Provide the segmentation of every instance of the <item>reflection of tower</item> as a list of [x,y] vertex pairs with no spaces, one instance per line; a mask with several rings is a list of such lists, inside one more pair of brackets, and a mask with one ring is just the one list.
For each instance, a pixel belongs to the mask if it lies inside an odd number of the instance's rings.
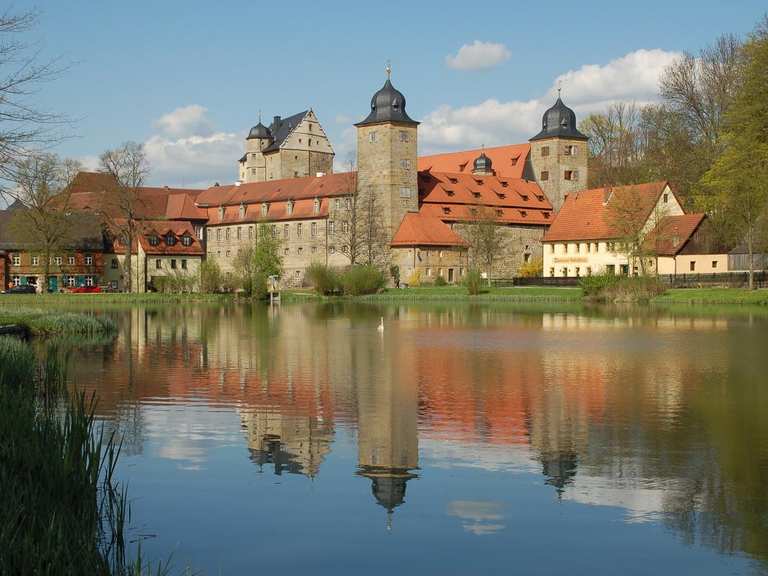
[[562,496],[565,486],[571,483],[576,475],[578,463],[578,455],[570,451],[547,453],[541,455],[542,468],[543,474],[547,477],[546,484],[555,487],[559,500]]
[[412,472],[418,465],[418,446],[417,425],[418,405],[416,384],[406,376],[414,372],[407,370],[410,364],[407,358],[399,358],[397,364],[398,371],[394,373],[392,361],[382,350],[373,350],[361,345],[358,368],[363,364],[367,370],[358,370],[357,386],[358,408],[358,474],[372,480],[372,494],[378,503],[387,510],[389,527],[393,510],[404,502],[407,481],[417,476]]

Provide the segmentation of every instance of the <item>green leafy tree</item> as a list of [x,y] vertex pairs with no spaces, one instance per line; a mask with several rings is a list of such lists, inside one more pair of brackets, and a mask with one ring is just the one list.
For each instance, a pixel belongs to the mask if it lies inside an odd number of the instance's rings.
[[259,298],[265,298],[268,292],[268,281],[270,276],[281,277],[283,266],[282,258],[280,254],[281,242],[268,225],[260,225],[258,229],[257,240],[251,245],[240,249],[235,260],[235,267],[238,271],[238,284],[247,295]]
[[714,193],[713,208],[718,220],[726,225],[728,233],[734,240],[745,243],[749,261],[749,287],[754,289],[754,253],[765,244],[765,220],[768,215],[768,97],[768,18],[765,18],[743,48],[744,60],[743,76],[735,98],[725,118],[724,149],[704,178],[704,182]]

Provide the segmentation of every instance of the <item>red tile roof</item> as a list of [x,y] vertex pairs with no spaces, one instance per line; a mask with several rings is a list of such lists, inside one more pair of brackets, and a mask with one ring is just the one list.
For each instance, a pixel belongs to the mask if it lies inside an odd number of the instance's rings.
[[496,174],[503,177],[519,179],[523,178],[524,169],[527,157],[530,151],[530,144],[525,143],[480,149],[476,149],[418,157],[418,171],[429,170],[434,172],[471,173],[475,159],[483,152],[492,160],[492,167]]
[[537,183],[525,180],[492,176],[477,176],[469,174],[425,171],[419,173],[419,192],[421,205],[420,212],[427,216],[438,217],[445,221],[468,221],[478,218],[474,212],[481,208],[491,209],[496,220],[501,223],[514,224],[548,225],[552,219],[552,206],[542,190]]
[[[147,255],[177,255],[200,256],[204,255],[204,250],[200,242],[196,237],[194,227],[191,222],[187,221],[145,220],[140,222],[141,227],[139,237],[142,248]],[[168,233],[172,233],[178,241],[173,245],[168,245],[165,238]],[[149,241],[149,236],[157,235],[160,241],[157,246],[152,246]],[[184,235],[192,238],[191,246],[184,246],[181,239]]]
[[243,204],[243,212],[240,204],[211,207],[206,208],[208,221],[208,225],[244,223],[269,222],[284,220],[297,220],[302,219],[325,218],[329,213],[331,198],[318,198],[319,205],[316,212],[314,198],[293,200],[293,205],[290,215],[288,211],[289,200],[267,202],[267,216],[262,215],[262,203]]
[[646,239],[646,246],[660,256],[675,256],[685,245],[705,218],[705,213],[694,213],[681,215],[669,216],[662,218],[657,227],[650,233]]
[[266,202],[321,198],[352,194],[356,186],[356,173],[352,172],[334,174],[318,177],[308,177],[273,180],[262,182],[245,183],[238,186],[233,185],[225,186],[214,186],[202,192],[196,199],[196,204],[201,207],[227,205],[252,204]]
[[596,240],[616,238],[618,234],[610,221],[609,205],[611,201],[624,195],[631,195],[634,200],[640,203],[646,213],[646,221],[663,191],[669,187],[667,180],[649,183],[588,190],[569,194],[544,237],[544,241]]
[[405,214],[401,223],[391,242],[391,246],[395,247],[416,246],[468,246],[466,242],[446,224],[438,218],[429,217],[419,213],[410,212]]

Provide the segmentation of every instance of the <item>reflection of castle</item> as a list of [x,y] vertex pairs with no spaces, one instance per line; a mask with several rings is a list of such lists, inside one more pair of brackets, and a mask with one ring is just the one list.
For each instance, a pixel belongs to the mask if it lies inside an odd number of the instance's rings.
[[329,452],[333,437],[333,428],[318,418],[306,415],[283,414],[267,409],[256,409],[241,412],[241,418],[246,434],[251,460],[261,467],[266,464],[273,465],[275,474],[286,472],[294,474],[303,474],[313,478],[317,473],[324,458]]
[[397,371],[393,370],[392,359],[384,359],[382,365],[377,365],[379,361],[374,359],[370,367],[378,377],[360,380],[364,384],[357,387],[358,407],[358,474],[372,480],[372,494],[378,503],[387,510],[389,527],[393,510],[404,502],[407,481],[417,476],[412,471],[418,467],[418,434],[417,430],[418,400],[416,384],[407,378],[408,354],[404,353],[397,361]]

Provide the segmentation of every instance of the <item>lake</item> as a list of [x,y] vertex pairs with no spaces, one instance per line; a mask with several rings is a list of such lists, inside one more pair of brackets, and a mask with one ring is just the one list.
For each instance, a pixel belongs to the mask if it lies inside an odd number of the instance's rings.
[[73,359],[73,381],[99,396],[98,416],[124,439],[119,472],[132,500],[131,536],[148,556],[212,575],[273,573],[456,574],[768,574],[768,315],[691,314],[656,310],[590,310],[580,306],[293,304],[280,306],[200,304],[101,309],[119,322],[119,335],[113,344],[79,350]]

